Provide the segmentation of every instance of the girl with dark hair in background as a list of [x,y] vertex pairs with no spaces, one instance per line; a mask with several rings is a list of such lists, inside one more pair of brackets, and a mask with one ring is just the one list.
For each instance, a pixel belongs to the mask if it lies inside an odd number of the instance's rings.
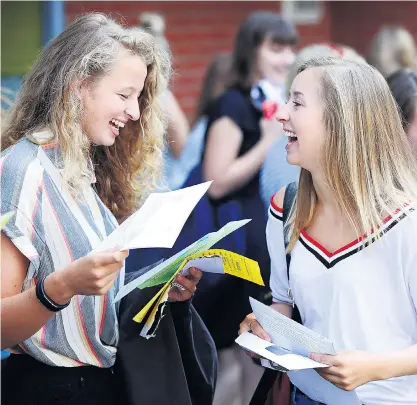
[[[275,120],[264,119],[261,112],[253,102],[251,95],[252,88],[265,79],[274,85],[284,84],[289,68],[294,60],[294,47],[298,38],[295,28],[278,14],[267,12],[257,12],[250,15],[240,26],[236,37],[232,59],[231,83],[227,91],[213,103],[207,114],[208,120],[203,157],[204,179],[214,181],[208,192],[213,206],[217,207],[230,201],[237,201],[241,209],[242,218],[252,218],[251,222],[246,226],[245,255],[259,263],[265,282],[269,279],[269,256],[267,250],[265,235],[266,220],[262,201],[259,192],[259,175],[260,169],[269,148],[281,134],[281,128]],[[247,404],[262,374],[262,369],[250,362],[234,346],[234,341],[242,315],[249,310],[249,294],[264,301],[268,299],[268,290],[252,286],[246,281],[225,276],[218,292],[204,311],[195,300],[196,306],[213,336],[219,353],[219,378],[214,403],[233,405]],[[223,314],[226,307],[229,315]]]

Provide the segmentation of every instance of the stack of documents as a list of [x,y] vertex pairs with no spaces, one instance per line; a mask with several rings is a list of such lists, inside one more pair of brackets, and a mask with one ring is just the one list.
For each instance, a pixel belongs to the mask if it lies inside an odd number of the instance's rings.
[[[232,253],[219,250],[213,251],[208,251],[213,245],[232,232],[248,223],[251,220],[244,220],[229,223],[217,232],[205,236],[174,256],[153,268],[149,271],[145,271],[135,280],[126,285],[121,285],[115,299],[115,303],[136,288],[144,288],[164,284],[160,291],[134,319],[138,322],[142,322],[150,310],[142,335],[148,337],[149,328],[155,323],[155,316],[159,307],[162,316],[163,305],[166,301],[171,283],[177,274],[181,271],[187,272],[190,266],[195,266],[205,271],[231,274],[263,285],[258,264],[255,262]],[[95,239],[92,252],[98,252],[112,250],[122,250],[142,248],[172,248],[187,219],[196,205],[209,188],[212,182],[206,182],[191,187],[164,193],[153,193],[149,195],[142,207],[126,220],[109,235],[102,240],[94,232],[91,236]],[[38,150],[38,158],[56,186],[61,192],[70,209],[76,217],[83,214],[70,196],[60,173],[40,146]],[[96,206],[96,201],[91,188],[82,192],[88,206],[94,210]],[[8,213],[0,219],[0,227],[5,225],[14,213]],[[124,277],[124,268],[119,276],[123,283]],[[90,200],[95,201],[90,206]]]
[[335,355],[336,353],[332,342],[322,336],[276,311],[271,307],[265,305],[250,297],[250,304],[257,320],[272,340],[272,343],[262,339],[251,333],[247,332],[239,336],[236,341],[241,347],[260,356],[262,366],[286,372],[294,385],[298,387],[301,391],[312,399],[330,405],[361,405],[360,400],[354,391],[348,392],[340,389],[320,376],[314,369],[329,367],[328,365],[312,360],[307,356],[311,353],[317,353]]
[[147,333],[151,330],[156,331],[155,322],[159,322],[156,317],[157,313],[161,313],[168,298],[169,290],[173,281],[177,274],[181,273],[186,276],[191,267],[195,267],[205,272],[232,275],[255,283],[263,286],[264,284],[260,273],[260,269],[258,263],[252,260],[229,251],[217,249],[209,250],[213,245],[232,232],[247,224],[249,220],[230,222],[218,231],[205,236],[175,255],[155,267],[126,285],[121,287],[115,299],[116,302],[136,288],[145,288],[163,284],[162,288],[134,318],[135,322],[142,322],[148,314],[145,324],[141,332],[141,336],[148,337],[154,336]]
[[[141,323],[145,320],[141,335],[147,338],[153,336],[150,332],[155,333],[172,284],[177,274],[181,272],[186,276],[191,267],[195,267],[205,272],[227,274],[242,278],[260,285],[264,285],[257,262],[231,252],[223,250],[208,250],[226,236],[250,222],[250,218],[228,223],[218,231],[206,235],[170,258],[158,264],[126,285],[120,287],[114,302],[118,301],[136,288],[142,289],[158,285],[162,285],[161,289],[135,317],[135,321]],[[183,189],[165,193],[154,193],[149,196],[141,208],[125,221],[94,248],[95,252],[104,251],[110,249],[127,249],[161,247],[171,248],[174,244],[185,223],[191,212],[212,183],[207,182]]]
[[278,365],[285,370],[299,370],[312,368],[329,367],[325,364],[319,363],[313,360],[308,357],[309,353],[336,354],[332,342],[313,331],[285,316],[276,311],[272,307],[267,306],[250,297],[250,303],[257,320],[272,340],[272,344],[250,333],[244,333],[235,341],[241,346]]

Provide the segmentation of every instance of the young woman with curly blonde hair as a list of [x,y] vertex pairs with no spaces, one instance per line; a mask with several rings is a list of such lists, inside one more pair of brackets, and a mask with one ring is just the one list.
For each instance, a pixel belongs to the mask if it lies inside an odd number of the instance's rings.
[[[11,356],[3,370],[2,403],[35,404],[117,404],[119,399],[113,369],[119,340],[118,319],[119,305],[114,303],[115,295],[124,275],[124,260],[129,253],[125,251],[90,253],[124,218],[133,213],[155,184],[160,174],[165,124],[157,99],[166,87],[170,72],[170,59],[150,35],[136,28],[125,28],[101,14],[90,14],[81,17],[69,26],[43,50],[26,78],[3,133],[3,150],[0,163],[2,181],[1,212],[16,211],[13,219],[6,225],[1,234],[2,288],[2,346],[20,354]],[[179,280],[185,291],[172,291],[171,299],[182,301],[191,297],[201,273],[196,269],[191,278]]]

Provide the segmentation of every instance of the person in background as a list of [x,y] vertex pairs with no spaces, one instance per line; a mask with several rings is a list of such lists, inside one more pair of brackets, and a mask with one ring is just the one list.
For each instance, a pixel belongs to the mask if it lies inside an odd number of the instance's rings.
[[200,163],[208,120],[207,113],[211,103],[223,93],[230,78],[231,58],[230,54],[225,53],[216,55],[209,66],[203,80],[203,85],[198,103],[193,126],[188,136],[180,157],[177,159],[167,161],[166,172],[170,174],[167,177],[168,187],[173,190],[181,188],[193,168]]
[[[189,123],[174,94],[168,89],[163,94],[160,100],[161,106],[167,118],[168,124],[167,133],[168,143],[168,147],[166,159],[168,164],[172,160],[178,159],[186,142],[189,131]],[[165,20],[160,14],[148,12],[144,12],[139,17],[139,26],[154,36],[157,42],[161,46],[167,51],[169,51],[169,44],[165,36]],[[166,173],[169,177],[169,172]]]
[[417,66],[417,54],[415,41],[410,33],[402,27],[398,26],[383,26],[378,32],[373,39],[371,43],[369,58],[368,62],[379,70],[385,78],[387,78],[398,70],[406,68],[415,69]]
[[[328,381],[345,391],[354,390],[362,404],[414,404],[417,397],[417,252],[415,245],[417,234],[417,168],[403,129],[396,103],[383,76],[371,65],[335,58],[315,58],[302,63],[292,84],[289,102],[279,110],[276,117],[291,136],[288,141],[287,156],[288,162],[302,167],[297,192],[287,223],[283,223],[283,203],[286,190],[282,188],[272,199],[266,233],[272,264],[270,284],[273,292],[273,309],[291,318],[294,304],[298,307],[303,325],[333,342],[336,355],[309,353],[310,358],[330,366],[317,369],[318,379],[297,387],[293,394],[292,405],[331,404]],[[251,331],[265,340],[271,340],[251,313],[241,324],[240,333]],[[284,243],[284,228],[289,238],[288,249]],[[289,252],[292,260],[288,272],[286,256]]]
[[387,78],[388,83],[395,99],[400,109],[404,129],[407,133],[409,142],[416,157],[417,157],[417,72],[407,69],[403,69],[396,72]]
[[[132,214],[157,183],[161,169],[164,127],[164,120],[157,99],[167,86],[170,70],[170,57],[149,34],[137,28],[124,28],[102,14],[87,14],[77,19],[45,47],[25,79],[15,104],[10,111],[2,134],[1,175],[1,213],[14,211],[15,215],[3,228],[1,234],[1,348],[13,350],[2,371],[2,404],[37,405],[67,404],[88,405],[118,405],[123,392],[117,381],[113,369],[120,339],[119,326],[119,303],[114,304],[114,298],[123,282],[126,251],[92,252],[125,218]],[[196,270],[191,277],[177,280],[184,290],[175,287],[170,293],[171,301],[187,301],[195,291],[201,272]]]
[[[287,136],[282,136],[273,144],[268,152],[261,169],[260,186],[260,191],[266,213],[270,204],[270,198],[275,192],[291,182],[298,181],[299,172],[300,170],[298,166],[288,164],[286,157],[287,155],[286,148],[288,141]],[[365,62],[365,60],[350,47],[334,44],[313,44],[303,48],[298,52],[294,63],[289,70],[286,80],[286,93],[288,94],[291,84],[295,77],[299,66],[306,60],[313,57],[338,57],[349,60],[355,60]]]
[[[240,26],[235,40],[232,58],[231,81],[226,91],[212,104],[207,112],[208,119],[202,160],[204,180],[214,180],[208,192],[211,202],[215,208],[231,201],[236,201],[241,208],[242,218],[252,218],[251,222],[245,226],[246,238],[245,256],[258,261],[265,281],[269,278],[269,256],[267,250],[264,230],[266,223],[262,201],[259,192],[259,175],[261,166],[270,147],[281,134],[281,130],[277,122],[263,118],[263,112],[254,104],[251,94],[252,89],[265,79],[275,86],[281,87],[294,60],[294,47],[298,38],[295,28],[278,14],[267,12],[254,12]],[[249,402],[263,371],[259,366],[247,360],[235,346],[234,341],[242,314],[249,309],[249,295],[268,301],[268,289],[253,286],[246,281],[224,277],[221,294],[216,294],[207,305],[207,310],[202,317],[214,339],[219,353],[219,372],[214,404],[245,405]],[[196,304],[196,309],[202,314],[201,310]],[[223,315],[227,307],[227,316]]]

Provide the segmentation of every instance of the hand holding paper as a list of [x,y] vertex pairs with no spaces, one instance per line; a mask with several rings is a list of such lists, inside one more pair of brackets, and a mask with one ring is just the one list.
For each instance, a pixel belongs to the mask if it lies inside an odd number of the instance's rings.
[[267,306],[250,297],[250,304],[257,320],[271,338],[273,343],[281,347],[286,348],[295,354],[307,357],[312,353],[330,354],[332,355],[336,354],[335,350],[331,341],[311,330],[276,311],[271,307]]
[[311,354],[310,358],[327,363],[331,366],[326,370],[318,372],[322,377],[344,390],[352,390],[366,383],[380,379],[380,354],[357,350],[339,351],[336,355],[331,356],[320,354]]
[[162,247],[171,248],[174,244],[185,223],[191,212],[210,186],[212,182],[207,182],[198,185],[170,192],[162,193],[153,193],[149,195],[142,207],[127,219],[96,247],[93,251],[102,251],[114,248],[116,246],[120,246],[122,250],[139,248]]
[[192,297],[196,290],[199,282],[203,274],[202,271],[194,267],[191,267],[187,275],[178,274],[172,284],[170,289],[168,293],[168,300],[172,302],[179,301],[184,301],[188,300]]
[[218,231],[213,233],[208,234],[189,246],[136,279],[119,289],[119,291],[115,299],[115,303],[136,288],[144,288],[159,285],[167,282],[172,281],[172,277],[176,272],[184,261],[192,255],[209,249],[219,241],[234,231],[247,224],[251,220],[243,220],[239,221],[230,222]]
[[[148,337],[147,333],[151,329],[155,322],[155,317],[158,308],[166,302],[171,284],[178,273],[188,274],[190,268],[195,266],[204,272],[211,272],[221,274],[229,274],[251,281],[260,285],[264,285],[260,272],[258,263],[252,260],[228,251],[217,249],[194,253],[187,257],[177,269],[168,281],[146,306],[138,313],[134,319],[137,322],[142,322],[151,310],[151,312],[145,323],[145,325],[141,333],[141,336]],[[142,284],[139,288],[143,288]]]
[[272,344],[246,331],[235,340],[240,346],[263,357],[262,365],[271,368],[277,368],[286,369],[292,383],[313,400],[330,405],[361,405],[360,400],[354,391],[346,392],[321,377],[314,369],[319,369],[319,373],[327,371],[329,365],[313,360],[307,356],[312,352],[334,355],[336,354],[332,343],[324,337],[281,314],[270,307],[250,298],[251,306],[257,320],[272,339]]
[[308,357],[313,348],[317,353],[335,354],[333,346],[331,342],[302,325],[295,322],[271,308],[252,298],[249,299],[256,319],[264,330],[270,337],[272,342],[264,340],[250,333],[246,332],[239,336],[236,342],[247,350],[276,363],[288,370],[297,370],[322,367],[327,367],[327,365],[313,360]]
[[306,357],[300,356],[291,352],[290,350],[270,343],[249,332],[245,332],[236,339],[236,343],[245,349],[257,354],[263,358],[268,360],[278,365],[285,370],[299,370],[303,369],[327,367],[327,365],[317,362]]

